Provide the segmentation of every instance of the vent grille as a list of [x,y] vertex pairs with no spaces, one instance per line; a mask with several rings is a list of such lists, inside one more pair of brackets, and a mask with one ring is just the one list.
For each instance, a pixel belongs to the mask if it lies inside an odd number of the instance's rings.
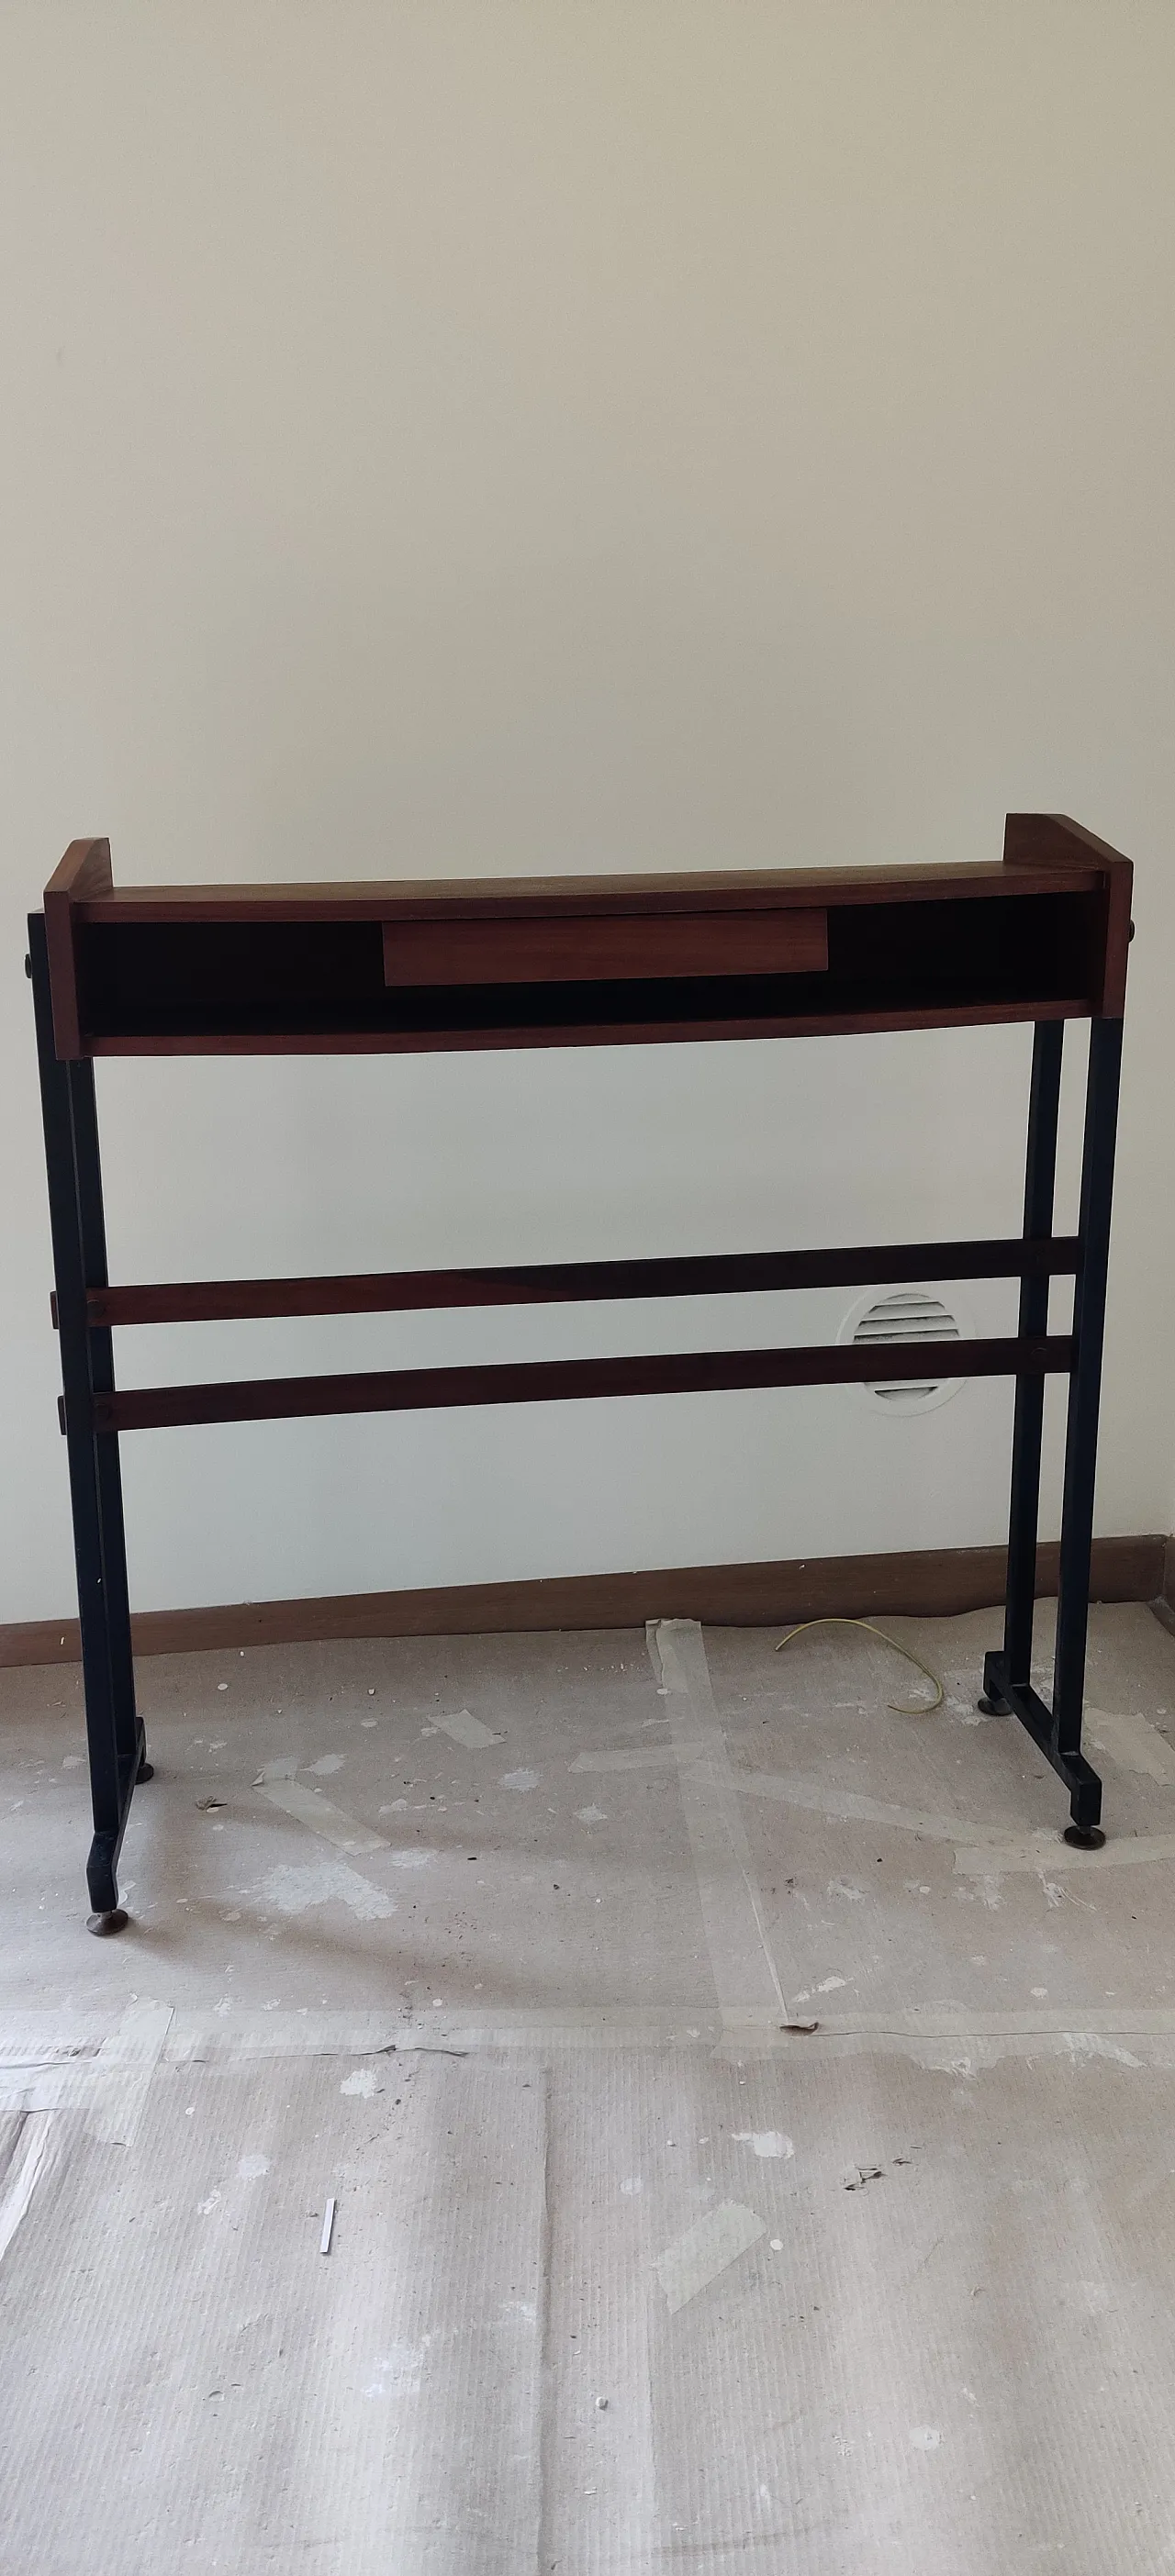
[[[851,1336],[855,1345],[932,1344],[962,1339],[961,1324],[942,1301],[921,1289],[897,1290],[873,1302],[860,1317]],[[870,1392],[887,1404],[906,1409],[925,1403],[939,1394],[945,1380],[930,1374],[925,1379],[869,1380]]]

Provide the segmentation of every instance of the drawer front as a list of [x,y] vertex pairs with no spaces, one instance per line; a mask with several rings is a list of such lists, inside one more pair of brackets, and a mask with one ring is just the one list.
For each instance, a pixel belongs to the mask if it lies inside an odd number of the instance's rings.
[[763,912],[429,921],[385,921],[382,927],[385,985],[405,987],[809,973],[828,970],[827,917],[822,908]]

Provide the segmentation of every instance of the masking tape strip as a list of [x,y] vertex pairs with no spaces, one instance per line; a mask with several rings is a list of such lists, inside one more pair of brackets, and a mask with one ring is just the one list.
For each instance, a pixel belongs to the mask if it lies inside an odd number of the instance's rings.
[[765,2223],[752,2209],[727,2201],[699,2219],[656,2259],[655,2267],[672,2316],[722,2274],[744,2252],[767,2232]]
[[131,2144],[139,2125],[151,2079],[163,2053],[173,2020],[172,2008],[147,2003],[129,2007],[95,2047],[92,2016],[79,2032],[65,2037],[71,2052],[63,2061],[60,2041],[47,2040],[40,2060],[31,2055],[35,2042],[17,2023],[10,2033],[0,2032],[0,2111],[33,2113],[77,2108],[86,2111],[90,2133],[107,2142]]
[[1065,1844],[1059,1833],[1047,1830],[1029,1833],[994,1846],[955,1850],[955,1873],[995,1877],[1008,1872],[1031,1871],[1048,1877],[1060,1872],[1104,1871],[1109,1868],[1175,1860],[1175,1833],[1147,1836],[1110,1837],[1102,1848],[1092,1851]]
[[356,1855],[389,1848],[386,1837],[362,1825],[319,1793],[294,1779],[264,1781],[261,1795],[344,1853]]
[[973,1824],[962,1818],[916,1810],[837,1788],[819,1780],[797,1775],[732,1770],[732,1781],[740,1795],[766,1798],[842,1821],[858,1821],[957,1845],[986,1850],[1007,1848],[1017,1833],[1014,1823]]
[[671,1744],[609,1750],[580,1752],[569,1767],[575,1773],[593,1773],[634,1771],[659,1768],[671,1769],[679,1766],[682,1761],[703,1755],[707,1749],[701,1740],[675,1742]]
[[715,1706],[702,1633],[697,1621],[648,1621],[645,1634],[651,1661],[665,1691],[665,1707],[679,1764],[682,1807],[695,1865],[704,1929],[720,2007],[747,2000],[767,2002],[773,1998],[782,2021],[789,2016],[736,1794],[736,1781]]
[[[956,2067],[964,2054],[988,2050],[1025,2056],[1135,2052],[1140,2063],[1175,2063],[1175,2008],[1077,2004],[999,2011],[962,2007],[827,2014],[812,2034],[781,2027],[777,2006],[743,2002],[719,2008],[688,2003],[515,2009],[487,2007],[405,2016],[376,2012],[303,2012],[246,2008],[227,2015],[192,2008],[174,2013],[153,2065],[189,2066],[330,2057],[346,2062],[382,2054],[407,2058],[497,2051],[530,2053],[639,2049],[780,2055],[800,2060],[873,2052],[906,2054]],[[40,2072],[13,2057],[28,2046],[19,2032],[0,2031],[0,2109],[83,2108],[109,2091],[111,2059],[98,2053],[65,2066],[50,2058]],[[37,2086],[54,2097],[35,2102],[18,2098]]]
[[56,2150],[55,2115],[50,2109],[30,2112],[24,2118],[0,2199],[0,2262],[4,2256],[29,2207],[37,2180],[52,2160],[51,2149]]
[[1175,1785],[1175,1748],[1142,1713],[1107,1712],[1086,1706],[1082,1735],[1098,1749],[1107,1753],[1119,1767],[1168,1785]]

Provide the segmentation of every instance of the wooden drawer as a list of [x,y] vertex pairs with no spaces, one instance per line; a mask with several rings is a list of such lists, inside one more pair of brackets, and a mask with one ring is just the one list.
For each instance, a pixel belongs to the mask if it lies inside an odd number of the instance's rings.
[[760,912],[383,921],[384,982],[390,987],[567,982],[825,972],[828,964],[827,919],[824,909],[778,909]]

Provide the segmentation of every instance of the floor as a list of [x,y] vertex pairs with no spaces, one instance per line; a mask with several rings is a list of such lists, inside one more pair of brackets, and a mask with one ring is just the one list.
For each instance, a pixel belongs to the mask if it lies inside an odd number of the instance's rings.
[[64,1666],[0,1675],[3,1997],[0,2013],[0,2566],[30,2576],[547,2576],[680,2568],[704,2576],[1154,2575],[1175,2568],[1175,2470],[1168,2428],[1175,2346],[1175,1639],[1133,1604],[1094,1613],[1088,1690],[1111,1841],[1095,1856],[1063,1845],[1064,1792],[1013,1721],[979,1716],[975,1689],[997,1614],[892,1626],[944,1679],[935,1714],[893,1709],[932,1694],[915,1669],[862,1629],[824,1625],[775,1652],[779,1633],[666,1623],[643,1633],[378,1641],[146,1660],[139,1687],[158,1777],[138,1792],[122,1859],[127,1932],[89,1939],[82,1870],[89,1832],[77,1672]]

